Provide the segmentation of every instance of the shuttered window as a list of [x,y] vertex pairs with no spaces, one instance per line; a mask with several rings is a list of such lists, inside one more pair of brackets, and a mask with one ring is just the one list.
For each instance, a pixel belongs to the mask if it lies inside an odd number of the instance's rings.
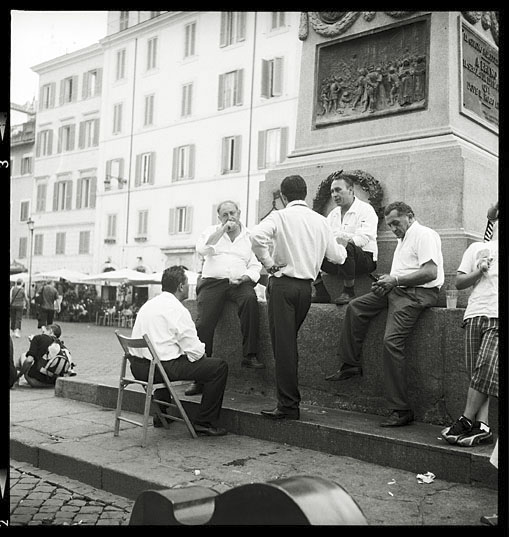
[[59,103],[61,105],[77,101],[78,89],[78,76],[72,76],[61,80],[60,89],[60,98]]
[[138,211],[138,218],[137,235],[140,236],[147,236],[148,228],[148,210],[142,210]]
[[189,206],[183,206],[181,207],[175,207],[170,209],[169,216],[169,234],[191,233],[192,229],[193,207]]
[[79,149],[83,149],[98,146],[99,136],[99,119],[93,119],[80,122],[79,129],[79,138],[78,145]]
[[60,153],[74,150],[75,146],[75,125],[73,124],[71,125],[64,125],[59,128],[59,132],[57,152]]
[[34,256],[44,255],[43,254],[43,234],[35,234],[34,237],[34,245],[33,252]]
[[57,232],[56,235],[56,239],[55,254],[58,255],[63,255],[65,254],[66,234],[65,232]]
[[53,197],[53,211],[57,211],[70,210],[72,203],[72,180],[62,180],[55,182],[54,186]]
[[243,104],[243,75],[244,69],[237,70],[219,75],[218,100],[218,108],[219,110],[230,107]]
[[220,42],[220,47],[227,46],[237,42],[244,41],[246,34],[246,12],[222,12],[221,15]]
[[101,91],[102,79],[102,69],[98,68],[84,73],[83,79],[83,83],[82,98],[85,99],[100,95]]
[[89,254],[90,252],[90,231],[80,231],[79,236],[79,254]]
[[124,49],[117,51],[116,58],[116,68],[115,73],[116,77],[115,80],[117,81],[121,80],[125,78],[126,55],[126,51],[127,50]]
[[155,98],[153,94],[145,96],[144,119],[144,126],[149,126],[153,124],[154,112],[154,98]]
[[194,56],[195,52],[196,27],[196,24],[195,22],[187,24],[184,29],[185,34],[184,51],[184,58]]
[[258,169],[261,169],[275,166],[275,165],[284,161],[287,155],[288,149],[288,127],[271,129],[258,132]]
[[128,28],[129,12],[130,11],[120,11],[119,28],[120,31],[124,30]]
[[178,181],[192,179],[194,178],[195,158],[195,144],[191,145],[181,146],[173,149],[173,158],[172,181]]
[[240,171],[241,145],[241,136],[232,136],[223,138],[222,143],[222,166],[221,173],[224,174]]
[[271,30],[275,30],[280,28],[285,27],[285,12],[272,12],[271,15]]
[[20,222],[25,222],[28,220],[30,212],[30,201],[21,201],[20,204]]
[[270,60],[262,60],[261,96],[268,99],[274,97],[281,96],[283,91],[283,70],[284,60],[281,56]]
[[193,83],[189,83],[182,86],[182,90],[181,113],[181,117],[189,117],[192,113],[192,109],[193,87]]
[[96,177],[80,177],[77,182],[76,197],[76,209],[87,208],[95,208],[96,200],[96,194],[97,182]]
[[158,38],[154,37],[147,41],[147,59],[146,70],[150,70],[156,68],[157,56],[157,50]]
[[117,215],[115,214],[110,214],[108,215],[107,216],[107,232],[106,237],[110,239],[115,239],[117,234]]
[[137,155],[136,160],[136,165],[135,186],[139,186],[145,184],[154,184],[155,155],[154,151]]
[[114,105],[113,110],[113,134],[117,134],[121,132],[122,128],[122,107],[123,109],[122,103],[118,103]]
[[124,177],[124,158],[118,158],[116,159],[112,159],[106,162],[106,174],[104,183],[105,187],[105,190],[110,190],[112,184],[117,184],[119,189],[123,188],[126,180]]
[[18,258],[26,258],[27,256],[27,245],[28,241],[27,237],[21,237],[19,240]]
[[39,184],[37,185],[36,196],[36,212],[45,212],[46,210],[47,187],[47,183],[42,183],[44,184]]
[[40,90],[39,106],[39,110],[44,110],[52,108],[55,106],[55,101],[56,83],[50,83],[42,86]]
[[44,156],[48,156],[52,154],[53,130],[43,130],[38,133],[37,136],[36,153],[36,157]]

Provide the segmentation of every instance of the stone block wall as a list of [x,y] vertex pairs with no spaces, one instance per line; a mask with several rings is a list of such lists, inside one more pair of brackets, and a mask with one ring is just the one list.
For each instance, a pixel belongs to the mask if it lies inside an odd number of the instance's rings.
[[[340,382],[325,382],[325,376],[337,370],[340,363],[337,350],[341,327],[347,307],[331,304],[312,304],[298,335],[299,363],[299,387],[302,398],[301,406],[314,405],[384,415],[387,411],[384,395],[383,364],[381,352],[386,316],[386,312],[380,313],[371,323],[363,348],[363,376]],[[469,383],[464,360],[464,335],[461,327],[464,308],[450,310],[440,306],[424,311],[407,343],[408,370],[408,387],[411,403],[418,421],[440,425],[449,424],[463,412]],[[242,354],[240,324],[234,304],[228,301],[217,326],[214,341],[214,357],[226,360],[229,366],[228,388],[243,393],[253,393],[265,395],[271,399],[275,398],[274,362],[270,340],[266,303],[259,302],[260,316],[260,337],[258,358],[267,365],[265,370],[252,370],[241,367]],[[497,404],[493,401],[490,413],[490,424],[497,431]],[[185,304],[196,319],[196,301],[186,300]]]

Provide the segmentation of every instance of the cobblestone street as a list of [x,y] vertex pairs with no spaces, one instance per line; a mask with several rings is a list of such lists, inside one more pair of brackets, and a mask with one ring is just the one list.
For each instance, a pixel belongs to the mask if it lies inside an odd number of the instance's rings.
[[10,526],[40,525],[128,525],[133,501],[95,488],[74,480],[35,467],[27,463],[18,462],[11,459],[10,468]]

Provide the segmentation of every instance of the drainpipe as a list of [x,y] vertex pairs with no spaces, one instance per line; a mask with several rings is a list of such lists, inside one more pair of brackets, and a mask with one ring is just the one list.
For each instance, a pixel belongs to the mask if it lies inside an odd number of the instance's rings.
[[250,191],[251,162],[251,151],[252,129],[253,104],[254,94],[254,82],[255,64],[256,48],[257,12],[254,12],[254,25],[253,48],[252,62],[251,85],[250,105],[249,116],[248,152],[247,182],[246,213],[245,211],[246,219],[245,225],[248,226]]
[[126,253],[128,242],[129,219],[131,184],[132,157],[133,149],[134,114],[135,106],[135,90],[136,76],[137,54],[137,44],[138,38],[135,38],[134,62],[133,75],[132,104],[131,118],[130,137],[129,160],[127,191],[126,214],[126,230],[125,237],[124,254],[122,255],[123,261],[123,266],[127,266]]

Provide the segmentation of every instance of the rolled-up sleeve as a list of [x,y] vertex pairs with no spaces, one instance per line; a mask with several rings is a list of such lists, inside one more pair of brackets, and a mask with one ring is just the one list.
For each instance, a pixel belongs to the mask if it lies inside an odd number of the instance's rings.
[[270,246],[272,243],[276,230],[276,225],[272,215],[268,215],[265,219],[252,229],[250,237],[253,252],[262,265],[267,269],[274,265],[274,261],[270,253]]
[[255,283],[259,282],[260,277],[260,273],[262,268],[262,264],[261,264],[252,251],[246,268],[245,274]]
[[196,249],[197,253],[203,257],[210,255],[214,255],[216,252],[214,245],[207,245],[206,243],[209,238],[211,234],[217,230],[217,226],[208,226],[202,233],[199,237],[196,243]]
[[346,261],[347,253],[346,248],[342,245],[338,244],[332,231],[328,227],[328,231],[327,245],[325,253],[325,257],[330,261],[337,264],[342,264]]

